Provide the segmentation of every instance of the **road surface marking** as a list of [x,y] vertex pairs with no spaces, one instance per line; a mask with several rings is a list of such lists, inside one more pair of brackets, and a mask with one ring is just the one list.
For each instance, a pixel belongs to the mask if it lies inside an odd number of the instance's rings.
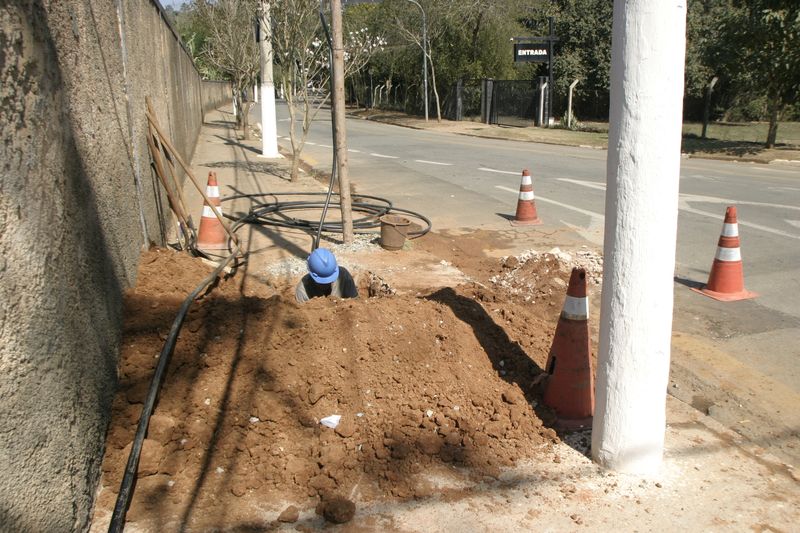
[[375,153],[370,153],[369,155],[376,157],[382,158],[393,159],[398,159],[398,157],[396,156],[386,155]]
[[[800,240],[800,235],[796,235],[769,227],[740,220],[739,218],[738,222],[739,226],[743,226],[785,237]],[[686,212],[719,220],[721,218],[723,218],[720,213],[711,213],[693,208],[688,206],[688,201],[684,198],[679,199],[679,209]]]
[[306,140],[306,145],[316,146],[316,143],[311,142],[307,141]]
[[719,181],[718,178],[703,175],[695,174],[691,174],[693,175],[681,176],[683,179],[684,177],[688,178],[704,180],[715,181]]
[[483,167],[479,167],[478,170],[488,172],[516,175],[521,175],[521,172],[514,172],[499,170],[488,168]]
[[748,205],[781,209],[800,210],[800,206],[794,205],[779,204],[763,202],[759,202],[743,200],[737,200],[701,195],[694,195],[686,193],[681,193],[680,197],[688,201],[692,201],[710,203],[717,203],[731,205]]
[[[536,200],[555,205],[583,214],[590,217],[595,217],[602,220],[605,217],[601,214],[586,210],[581,208],[542,197],[537,195]],[[497,185],[496,188],[510,192],[518,195],[520,191],[503,186]]]
[[[800,209],[800,207],[786,205],[765,203],[761,202],[737,201],[720,198],[687,194],[681,193],[679,196],[679,210],[686,212],[719,220],[722,216],[718,213],[711,213],[694,208],[689,205],[690,201],[728,204],[751,205],[766,207],[789,209]],[[794,239],[800,239],[800,236],[766,226],[739,220],[740,225],[748,227],[769,233]],[[585,181],[560,178],[559,180],[597,189],[605,189],[605,186],[597,183]],[[590,214],[591,212],[579,210],[579,208],[574,208],[565,204],[560,204],[552,200],[549,200],[537,197],[543,201],[551,203],[586,214]]]
[[559,178],[556,180],[571,183],[591,188],[606,191],[606,186],[605,184],[587,181],[567,178]]
[[[779,172],[782,173],[795,173],[796,169],[775,168],[771,168],[766,166],[758,166],[757,171]],[[787,163],[791,163],[794,161],[783,160],[783,162]]]
[[790,187],[782,187],[772,186],[767,188],[770,190],[781,190],[796,191],[800,191],[800,188]]
[[786,220],[787,223],[793,226],[800,228],[800,220]]
[[348,149],[348,152],[357,153],[361,153],[361,151],[356,149]]
[[332,149],[333,147],[330,145],[322,144],[317,145],[324,148],[328,148]]
[[[708,197],[703,197],[681,194],[679,201],[679,209],[686,212],[719,220],[722,216],[718,213],[711,213],[693,208],[688,205],[688,201],[703,199],[703,201],[715,201],[715,203],[727,203],[732,204],[737,202],[729,201],[723,199]],[[537,201],[548,203],[595,218],[599,221],[604,219],[603,215],[574,206],[539,196],[536,196]],[[739,220],[739,225],[785,237],[800,240],[800,235],[796,235],[766,226]],[[495,186],[496,188],[510,192],[518,195],[519,191],[503,186]],[[773,204],[764,204],[768,206],[800,209],[800,207],[788,206],[776,206]],[[741,204],[761,204],[756,202],[738,202]],[[572,180],[576,183],[580,180]],[[590,184],[595,187],[598,184]],[[591,182],[585,182],[584,185]]]
[[414,160],[414,161],[419,163],[436,165],[447,166],[452,166],[452,163],[446,163],[438,162],[423,160]]

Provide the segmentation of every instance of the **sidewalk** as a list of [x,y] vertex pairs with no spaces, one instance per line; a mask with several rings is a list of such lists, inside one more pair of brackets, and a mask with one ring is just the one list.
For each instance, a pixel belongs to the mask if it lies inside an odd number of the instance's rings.
[[[428,473],[433,490],[431,495],[404,502],[386,499],[363,502],[356,497],[355,519],[338,529],[348,531],[460,532],[465,531],[637,531],[792,531],[800,521],[800,478],[796,471],[683,402],[667,396],[666,452],[662,472],[648,479],[602,471],[588,457],[590,432],[575,433],[555,445],[545,462],[522,464],[504,471],[498,478],[471,479],[465,469],[446,464]],[[260,140],[240,141],[231,126],[231,114],[218,111],[207,116],[192,164],[196,176],[203,181],[209,170],[216,171],[222,197],[239,194],[324,191],[324,185],[306,175],[294,184],[288,181],[288,160],[259,159]],[[411,246],[400,255],[382,250],[369,236],[346,248],[329,239],[342,263],[356,271],[378,270],[397,288],[452,286],[468,279],[445,260],[419,246]],[[291,284],[305,272],[304,259],[312,243],[307,233],[294,229],[249,226],[239,232],[244,248],[251,252],[244,274],[264,284]],[[291,501],[262,501],[249,514],[248,520],[226,525],[223,531],[313,531],[327,527],[323,519],[315,513],[312,502],[301,508],[298,522],[287,525],[276,520]],[[241,197],[234,202],[223,202],[226,213],[245,214],[256,200]],[[202,205],[200,195],[185,186],[193,219],[199,222]],[[97,510],[91,531],[103,531],[108,521],[102,509]],[[126,531],[157,531],[143,519],[127,526]],[[245,296],[262,296],[257,284],[247,284]]]

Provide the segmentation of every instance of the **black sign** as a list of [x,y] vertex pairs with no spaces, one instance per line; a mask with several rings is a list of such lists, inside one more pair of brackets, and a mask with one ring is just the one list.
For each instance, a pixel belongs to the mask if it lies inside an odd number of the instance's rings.
[[514,58],[515,62],[548,62],[549,60],[548,47],[546,43],[514,43]]

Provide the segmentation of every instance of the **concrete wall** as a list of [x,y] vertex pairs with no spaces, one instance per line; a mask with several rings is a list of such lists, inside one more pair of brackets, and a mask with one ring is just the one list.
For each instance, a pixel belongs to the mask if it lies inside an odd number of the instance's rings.
[[0,4],[0,197],[0,479],[0,531],[63,532],[85,529],[92,506],[116,375],[123,289],[134,283],[140,251],[151,242],[161,243],[168,213],[149,165],[145,138],[144,97],[152,96],[162,124],[187,159],[192,155],[204,111],[229,99],[227,84],[203,83],[171,29],[163,22],[158,4],[150,0],[6,0]]

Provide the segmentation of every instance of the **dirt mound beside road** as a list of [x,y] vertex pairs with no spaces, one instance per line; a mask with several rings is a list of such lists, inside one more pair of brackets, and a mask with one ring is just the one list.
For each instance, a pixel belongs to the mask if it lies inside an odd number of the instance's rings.
[[[291,299],[291,286],[266,297],[243,296],[235,279],[225,281],[192,308],[177,345],[145,443],[135,497],[127,517],[151,525],[155,519],[162,530],[176,529],[182,521],[199,529],[263,519],[264,508],[279,513],[288,501],[307,509],[314,501],[341,496],[358,501],[431,496],[451,475],[465,483],[498,477],[503,467],[542,456],[557,437],[546,425],[551,414],[537,403],[541,391],[532,383],[545,363],[564,292],[546,290],[531,302],[497,284],[475,282],[457,287],[353,300],[317,299],[300,306]],[[159,353],[181,301],[211,268],[176,252],[152,250],[143,258],[138,287],[128,293],[120,375],[121,389],[115,400],[98,508],[112,508],[141,407]],[[544,286],[562,285],[569,269],[550,268],[553,256],[547,256],[548,267],[536,269]],[[334,414],[341,418],[333,429],[319,422]]]

